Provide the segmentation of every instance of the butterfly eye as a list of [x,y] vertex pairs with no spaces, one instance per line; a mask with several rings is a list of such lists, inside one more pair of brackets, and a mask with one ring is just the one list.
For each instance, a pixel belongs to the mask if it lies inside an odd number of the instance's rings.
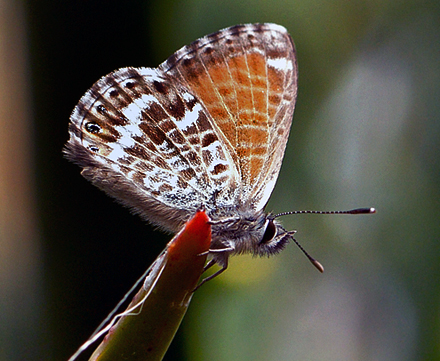
[[273,220],[271,219],[269,219],[266,227],[265,232],[260,242],[260,244],[263,244],[268,243],[273,240],[277,232],[276,225],[275,225]]

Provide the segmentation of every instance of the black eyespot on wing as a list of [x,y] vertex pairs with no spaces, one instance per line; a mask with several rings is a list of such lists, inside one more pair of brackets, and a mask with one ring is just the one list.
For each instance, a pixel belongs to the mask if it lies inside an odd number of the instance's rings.
[[277,231],[276,225],[274,223],[273,219],[269,219],[266,227],[265,232],[260,242],[260,244],[264,244],[268,243],[273,240],[276,235]]
[[90,133],[95,134],[99,133],[101,130],[101,128],[97,123],[93,122],[87,122],[85,125],[85,129]]

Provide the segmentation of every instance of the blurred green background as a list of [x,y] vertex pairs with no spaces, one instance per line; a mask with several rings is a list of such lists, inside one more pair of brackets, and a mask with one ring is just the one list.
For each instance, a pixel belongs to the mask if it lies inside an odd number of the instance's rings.
[[287,27],[297,46],[299,69],[299,94],[292,130],[279,180],[267,209],[276,212],[307,209],[329,210],[373,206],[379,209],[377,215],[355,216],[289,215],[282,219],[286,229],[298,229],[297,240],[326,267],[325,274],[319,274],[293,244],[280,255],[271,259],[233,258],[227,272],[198,290],[166,360],[330,360],[440,360],[440,75],[440,5],[439,1],[323,1],[313,0],[231,1],[197,0],[103,1],[89,0],[39,1],[0,1],[0,361],[31,360],[66,360],[85,340],[171,238],[151,228],[80,177],[80,169],[62,158],[61,149],[68,138],[67,126],[70,113],[83,93],[100,77],[117,68],[127,66],[156,66],[180,47],[204,35],[237,23],[274,22]]

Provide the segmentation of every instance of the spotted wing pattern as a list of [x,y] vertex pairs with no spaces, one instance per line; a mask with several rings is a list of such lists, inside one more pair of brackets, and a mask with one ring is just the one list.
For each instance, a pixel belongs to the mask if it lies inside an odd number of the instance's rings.
[[238,188],[238,174],[230,155],[223,146],[212,127],[213,120],[198,100],[180,84],[159,70],[146,68],[123,68],[100,79],[83,97],[72,113],[69,128],[71,136],[65,151],[68,157],[83,168],[82,175],[94,184],[139,213],[148,220],[168,230],[176,231],[191,214],[203,205],[213,203],[211,198],[216,194],[223,194],[220,198],[229,204],[238,197],[234,193]]
[[284,27],[273,24],[252,24],[235,26],[204,37],[181,49],[158,67],[166,73],[173,75],[202,102],[215,121],[214,128],[218,128],[224,137],[240,173],[242,192],[241,203],[251,202],[255,209],[262,209],[267,202],[277,179],[289,133],[297,94],[297,68],[294,44]]
[[264,207],[276,182],[289,132],[296,95],[296,65],[293,42],[284,28],[273,24],[256,24],[235,26],[205,37],[178,51],[158,68],[123,68],[109,74],[101,79],[83,96],[71,115],[70,138],[65,150],[66,155],[83,168],[82,174],[94,184],[134,210],[151,222],[171,231],[177,231],[196,209],[203,207],[209,209],[246,205],[259,211]]

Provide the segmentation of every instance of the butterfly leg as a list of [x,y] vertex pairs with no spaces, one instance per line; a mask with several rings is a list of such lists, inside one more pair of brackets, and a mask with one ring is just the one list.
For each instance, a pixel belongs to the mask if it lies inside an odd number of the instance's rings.
[[[227,248],[215,249],[209,249],[208,251],[198,254],[198,256],[201,256],[206,255],[212,253],[218,253],[231,252],[235,250],[235,248],[233,247],[225,247]],[[209,261],[208,265],[210,263]],[[212,266],[211,264],[210,267]]]
[[[222,265],[222,268],[213,274],[205,278],[197,285],[193,291],[194,292],[198,289],[205,283],[221,274],[222,273],[226,270],[228,266],[228,262],[226,258],[226,262]],[[205,266],[204,270],[206,270],[211,267],[216,263],[214,260],[212,260],[208,262],[209,263]]]
[[214,261],[213,259],[209,261],[204,267],[204,272],[210,268],[216,263],[215,260]]

